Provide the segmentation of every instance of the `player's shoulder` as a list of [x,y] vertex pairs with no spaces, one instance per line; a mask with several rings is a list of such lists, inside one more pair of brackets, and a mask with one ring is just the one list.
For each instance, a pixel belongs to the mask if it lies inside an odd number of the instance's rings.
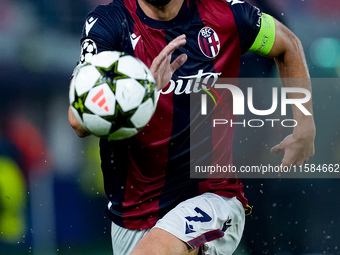
[[206,8],[212,8],[208,5],[210,4],[218,6],[222,11],[223,7],[224,7],[230,10],[233,14],[236,23],[248,23],[252,26],[255,21],[257,27],[260,23],[261,13],[260,9],[244,0],[198,0],[205,4],[209,7]]
[[110,3],[105,5],[98,5],[95,9],[88,13],[83,29],[81,39],[82,46],[83,50],[82,51],[86,52],[85,47],[89,41],[91,43],[90,47],[92,50],[92,46],[96,49],[96,53],[105,50],[120,49],[121,43],[121,39],[126,32],[127,28],[131,19],[130,13],[125,5],[126,0],[114,0]]
[[259,16],[260,10],[254,6],[253,6],[246,1],[240,0],[197,0],[198,9],[205,10],[205,12],[212,13],[216,14],[219,18],[225,19],[229,19],[228,13],[229,14],[233,14],[234,18],[238,19],[241,18],[241,19],[252,18],[253,14],[253,13],[257,13]]
[[223,9],[227,8],[228,9],[232,9],[234,13],[235,12],[246,12],[250,10],[255,8],[256,9],[257,8],[253,6],[246,1],[242,0],[198,0],[198,5],[202,5],[203,6],[207,9],[215,8],[217,7]]
[[103,5],[98,5],[95,9],[88,13],[85,23],[83,34],[83,37],[93,36],[91,37],[101,36],[105,35],[109,38],[116,34],[120,34],[124,26],[129,18],[129,12],[125,5],[125,0],[113,0],[111,3]]
[[126,8],[123,0],[114,0],[108,4],[99,5],[87,15],[95,15],[103,17],[112,17],[117,15],[118,14],[123,14],[126,12]]
[[209,10],[209,9],[214,8],[217,6],[219,6],[221,8],[228,6],[228,2],[225,0],[197,0],[197,3],[198,7],[202,7]]
[[218,6],[222,8],[225,7],[229,8],[232,7],[232,8],[236,6],[235,5],[239,4],[243,4],[247,2],[246,1],[236,0],[199,0],[197,1],[198,5],[202,5],[207,7],[205,8],[208,8],[212,6]]

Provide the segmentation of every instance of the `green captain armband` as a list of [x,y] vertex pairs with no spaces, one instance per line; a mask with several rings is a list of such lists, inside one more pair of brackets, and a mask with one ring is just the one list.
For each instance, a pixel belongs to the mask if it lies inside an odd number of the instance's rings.
[[253,44],[248,51],[256,53],[263,56],[268,54],[272,48],[275,40],[275,23],[273,17],[267,14],[263,13],[262,12],[261,19],[261,25],[260,30]]

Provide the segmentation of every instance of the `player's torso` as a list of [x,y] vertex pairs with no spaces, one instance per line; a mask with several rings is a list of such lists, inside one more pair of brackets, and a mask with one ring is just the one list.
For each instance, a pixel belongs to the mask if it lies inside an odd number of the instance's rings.
[[[213,87],[218,78],[225,77],[238,77],[239,63],[241,52],[238,34],[232,10],[226,1],[207,1],[185,0],[178,14],[173,20],[167,21],[154,20],[147,17],[134,0],[126,0],[124,3],[128,11],[127,17],[128,25],[124,34],[128,36],[121,45],[127,51],[139,58],[149,66],[151,66],[152,61],[167,44],[181,34],[185,34],[187,43],[174,52],[172,60],[183,53],[188,54],[188,59],[185,64],[176,71],[167,87],[162,90],[155,114],[149,124],[136,138],[144,147],[144,153],[140,163],[155,161],[154,154],[165,153],[166,157],[159,156],[159,165],[171,166],[179,171],[188,168],[189,156],[188,152],[193,142],[188,140],[190,136],[190,123],[200,111],[193,111],[193,109],[200,109],[200,100],[194,100],[196,93],[199,98],[202,93],[202,84],[208,84]],[[224,102],[226,118],[231,114],[231,108],[226,107],[231,99],[230,94],[224,93],[221,98]],[[212,137],[212,129],[204,129],[200,137]],[[208,154],[212,152],[212,140],[205,147]],[[231,144],[226,145],[229,155],[231,152]],[[233,136],[233,130],[229,131],[229,136]],[[145,150],[146,146],[150,151]],[[153,162],[154,167],[157,162]]]
[[[186,34],[187,44],[174,52],[173,59],[183,53],[188,54],[188,60],[182,67],[177,70],[169,84],[161,93],[155,114],[147,126],[133,138],[127,141],[123,146],[127,145],[127,153],[122,153],[122,146],[102,140],[101,148],[105,186],[107,195],[114,204],[110,211],[114,214],[120,212],[124,218],[132,218],[150,214],[156,215],[158,210],[172,206],[187,196],[200,193],[197,180],[190,179],[189,172],[191,142],[190,138],[190,122],[193,118],[193,114],[199,114],[199,111],[192,112],[192,106],[190,102],[193,95],[201,93],[202,82],[213,86],[218,77],[237,77],[241,52],[237,28],[229,5],[223,0],[210,1],[206,0],[201,1],[185,0],[179,14],[175,19],[165,22],[152,20],[143,13],[135,0],[113,0],[106,12],[102,9],[103,19],[107,19],[106,26],[117,26],[117,18],[120,23],[119,33],[110,34],[106,36],[112,36],[114,43],[98,50],[119,50],[140,58],[149,68],[153,60],[170,41],[182,34]],[[212,157],[213,146],[211,129],[204,129],[200,135],[208,138],[203,146],[208,155],[208,159]],[[222,152],[227,163],[231,160],[231,151],[233,130],[227,133],[229,144],[224,143]],[[226,115],[231,114],[231,109],[227,106],[231,98],[227,93],[223,98]],[[155,220],[148,218],[151,226]],[[108,11],[113,11],[111,15],[107,15]],[[112,27],[107,30],[115,31]],[[145,222],[138,226],[144,226]]]
[[[188,59],[184,65],[175,72],[168,86],[162,90],[156,113],[150,124],[143,130],[142,135],[136,136],[143,142],[154,142],[174,136],[176,130],[180,131],[188,127],[190,116],[188,112],[190,107],[189,102],[193,93],[201,93],[202,84],[206,83],[213,87],[218,78],[225,77],[238,77],[239,63],[241,52],[237,28],[232,11],[227,2],[223,0],[209,1],[184,0],[183,5],[178,14],[172,21],[160,21],[151,19],[145,15],[135,0],[117,0],[112,3],[117,2],[125,6],[126,10],[122,35],[122,39],[119,50],[124,51],[139,58],[150,67],[153,60],[167,44],[181,34],[185,34],[187,43],[174,52],[172,60],[183,53],[188,54]],[[158,132],[152,128],[159,125],[166,129]],[[231,98],[227,95],[223,99],[225,103]],[[150,130],[152,137],[147,136]]]
[[[167,44],[178,36],[182,34],[186,35],[187,42],[185,46],[179,48],[173,55],[173,59],[182,53],[188,54],[188,61],[174,75],[173,80],[182,79],[178,76],[190,77],[197,76],[207,77],[213,75],[225,77],[237,77],[239,68],[239,57],[241,53],[237,29],[232,11],[226,1],[222,0],[212,1],[205,0],[201,1],[185,0],[177,16],[173,19],[169,21],[162,21],[154,20],[145,15],[135,0],[125,0],[124,3],[129,13],[126,16],[127,25],[124,34],[130,37],[125,37],[121,44],[122,50],[134,55],[142,60],[149,66],[151,66],[152,61]],[[192,91],[193,88],[186,87],[186,83],[182,85],[182,89],[177,88],[177,95],[184,90],[188,93]],[[169,89],[166,94],[175,90]]]

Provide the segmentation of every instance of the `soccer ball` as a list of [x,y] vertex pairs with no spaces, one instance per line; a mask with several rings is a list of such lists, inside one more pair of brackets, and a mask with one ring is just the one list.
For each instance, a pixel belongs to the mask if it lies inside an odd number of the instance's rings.
[[156,108],[158,94],[153,75],[144,63],[138,59],[134,57],[118,51],[105,51],[91,57],[90,61],[78,66],[75,70],[73,76],[70,86],[69,97],[71,109],[79,123],[88,131],[92,134],[102,138],[107,138],[110,140],[116,140],[128,138],[138,133],[150,120]]

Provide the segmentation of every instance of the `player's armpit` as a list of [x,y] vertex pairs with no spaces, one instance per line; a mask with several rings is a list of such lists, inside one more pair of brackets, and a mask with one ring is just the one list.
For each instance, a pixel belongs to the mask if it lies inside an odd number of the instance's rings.
[[68,114],[68,119],[71,126],[77,135],[82,138],[90,135],[91,134],[87,132],[78,121],[74,115],[71,109],[71,107],[69,107]]

